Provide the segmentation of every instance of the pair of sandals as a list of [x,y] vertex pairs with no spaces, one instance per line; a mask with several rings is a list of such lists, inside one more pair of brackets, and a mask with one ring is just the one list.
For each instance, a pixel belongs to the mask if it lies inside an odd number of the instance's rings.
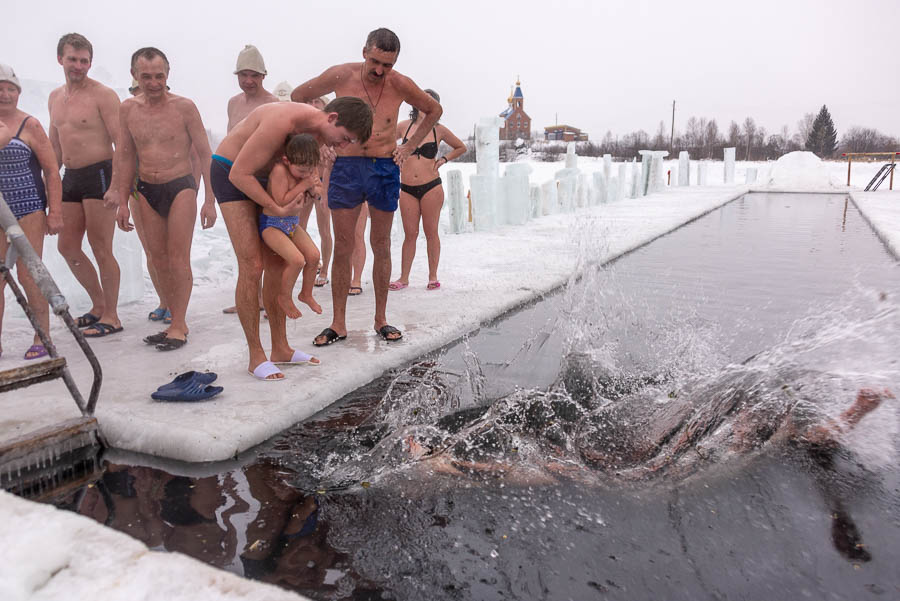
[[143,340],[146,344],[154,345],[157,350],[162,351],[167,351],[176,350],[187,344],[187,335],[185,335],[185,339],[169,338],[166,331],[162,331],[158,333],[146,336]]
[[[398,291],[406,288],[410,285],[399,280],[389,283],[389,290],[394,291]],[[426,287],[427,290],[436,290],[441,287],[441,283],[437,280],[429,281]]]
[[100,317],[87,312],[76,319],[76,325],[80,328],[84,330],[83,335],[87,338],[98,338],[121,332],[125,329],[121,326],[116,326],[106,323],[100,321]]
[[170,310],[166,308],[157,308],[150,312],[148,316],[148,320],[153,321],[163,321],[164,324],[172,324],[172,316]]
[[[314,356],[298,350],[295,350],[290,361],[279,362],[265,361],[252,370],[248,370],[248,374],[261,381],[281,381],[286,379],[278,365],[305,365],[316,366],[320,365],[320,360]],[[281,377],[272,377],[277,375],[281,373]]]
[[[327,346],[339,341],[345,340],[348,336],[344,335],[340,335],[331,328],[326,328],[314,339],[313,344],[318,347]],[[402,339],[402,332],[393,326],[389,325],[383,325],[377,332],[386,342],[394,342]],[[319,341],[320,337],[323,340]]]
[[221,393],[225,389],[220,386],[211,386],[212,382],[216,380],[217,374],[210,372],[189,371],[178,375],[171,383],[160,386],[151,396],[154,400],[172,402],[193,402],[207,400]]

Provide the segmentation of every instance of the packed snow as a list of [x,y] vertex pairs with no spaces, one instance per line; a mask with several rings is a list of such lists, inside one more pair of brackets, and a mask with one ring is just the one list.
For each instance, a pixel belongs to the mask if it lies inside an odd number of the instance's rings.
[[131,601],[135,599],[146,601],[302,601],[304,597],[271,585],[244,579],[232,573],[217,569],[182,554],[151,551],[143,543],[86,517],[48,505],[30,502],[0,490],[0,521],[3,525],[3,560],[0,564],[0,597],[3,601],[98,599],[106,601]]

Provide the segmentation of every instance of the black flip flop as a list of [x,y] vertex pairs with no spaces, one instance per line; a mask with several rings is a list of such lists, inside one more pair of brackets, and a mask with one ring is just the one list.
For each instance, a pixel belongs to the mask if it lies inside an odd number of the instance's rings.
[[76,323],[77,327],[81,328],[85,328],[95,324],[100,320],[100,317],[94,315],[90,313],[86,313],[76,319]]
[[[402,335],[401,331],[394,327],[390,325],[386,325],[381,327],[378,331],[379,335],[387,342],[392,342],[397,341],[402,339]],[[390,334],[400,334],[399,336],[392,338],[389,337]]]
[[348,292],[348,296],[354,296],[361,295],[363,291],[362,287],[356,286],[351,286]]
[[187,344],[187,339],[181,340],[183,339],[172,338],[166,337],[163,341],[156,345],[156,349],[160,351],[167,351],[176,350],[182,347]]
[[166,331],[162,331],[155,334],[148,335],[142,340],[147,344],[154,345],[162,343],[167,337]]
[[[124,327],[120,326],[118,327],[99,321],[87,327],[83,333],[86,338],[97,338],[102,337],[123,331]],[[92,328],[96,331],[93,333],[89,333],[86,331]]]
[[[314,346],[326,346],[342,340],[346,339],[347,335],[341,336],[337,332],[330,328],[325,328],[313,341]],[[316,342],[316,338],[317,339],[324,336],[326,341],[322,342]]]

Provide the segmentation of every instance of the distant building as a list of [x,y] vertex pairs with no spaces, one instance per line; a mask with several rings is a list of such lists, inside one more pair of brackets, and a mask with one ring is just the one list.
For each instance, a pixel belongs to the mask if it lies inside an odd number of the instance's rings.
[[504,119],[504,124],[499,133],[500,140],[514,140],[518,138],[527,139],[531,139],[531,119],[525,112],[523,108],[524,99],[520,85],[520,81],[517,80],[514,90],[508,99],[508,108],[498,115]]
[[556,125],[543,128],[545,131],[545,140],[550,141],[576,141],[574,142],[588,141],[588,133],[583,133],[580,129],[567,125]]

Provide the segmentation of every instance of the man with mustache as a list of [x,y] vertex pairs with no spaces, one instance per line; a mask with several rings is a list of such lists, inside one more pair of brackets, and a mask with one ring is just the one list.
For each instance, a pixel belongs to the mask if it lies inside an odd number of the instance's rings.
[[[402,339],[401,331],[387,323],[386,310],[389,280],[391,271],[390,232],[399,197],[400,183],[399,167],[436,123],[442,112],[440,104],[416,85],[411,79],[393,70],[400,50],[400,43],[396,33],[381,27],[371,32],[362,51],[364,62],[336,65],[294,89],[290,98],[296,102],[308,102],[329,93],[360,98],[372,107],[374,117],[371,137],[365,143],[352,145],[340,151],[333,166],[328,191],[328,205],[331,210],[335,236],[332,275],[333,321],[313,342],[319,347],[347,338],[346,306],[351,276],[351,257],[354,245],[354,231],[363,202],[368,202],[371,218],[370,242],[374,257],[373,276],[376,308],[373,328],[386,342]],[[406,143],[398,147],[396,143],[396,127],[400,106],[404,101],[417,109],[424,115],[422,125]]]

